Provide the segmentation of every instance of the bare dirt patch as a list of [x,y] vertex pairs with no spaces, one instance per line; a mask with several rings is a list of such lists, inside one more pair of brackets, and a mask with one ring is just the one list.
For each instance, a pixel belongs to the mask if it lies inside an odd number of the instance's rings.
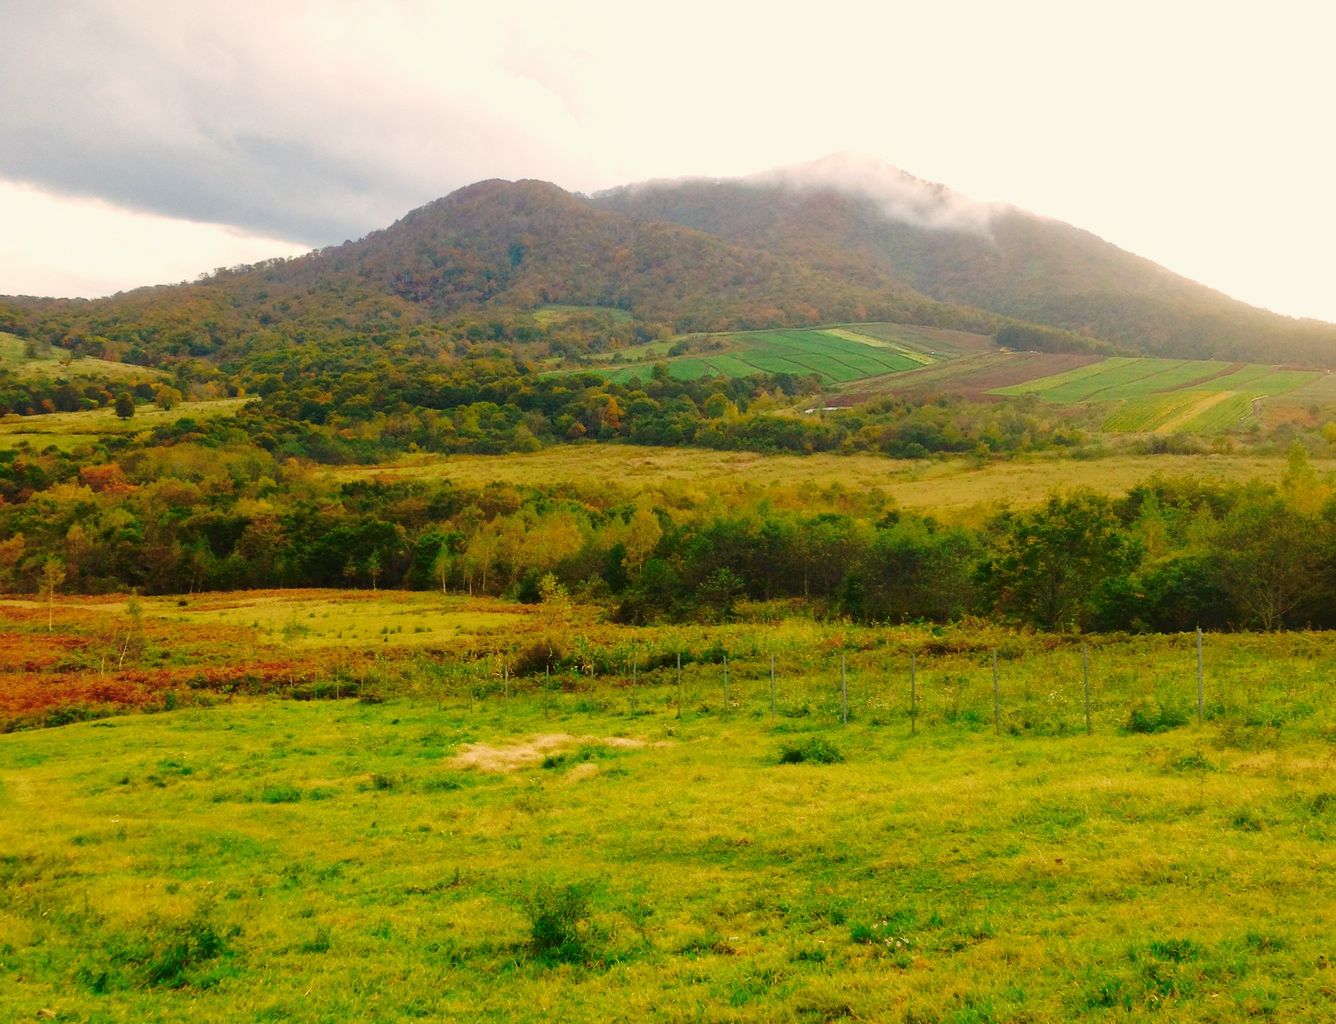
[[504,773],[541,764],[548,756],[576,746],[602,746],[624,749],[642,748],[650,745],[647,740],[625,737],[594,737],[560,733],[537,735],[526,740],[505,746],[494,746],[482,743],[467,745],[450,760],[454,767]]

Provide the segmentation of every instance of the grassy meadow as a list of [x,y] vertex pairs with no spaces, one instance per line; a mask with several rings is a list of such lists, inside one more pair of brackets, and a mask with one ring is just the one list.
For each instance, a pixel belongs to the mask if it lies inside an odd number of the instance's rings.
[[[1329,1019],[1336,896],[1328,852],[1336,831],[1336,640],[1323,634],[1206,637],[1200,724],[1192,637],[1089,638],[1090,735],[1078,639],[1020,634],[981,624],[874,629],[796,619],[641,629],[600,623],[578,607],[517,607],[428,594],[260,593],[247,611],[241,594],[143,602],[145,667],[179,650],[290,650],[301,658],[325,649],[361,660],[318,662],[312,679],[168,683],[140,713],[0,736],[0,1017],[94,1022],[432,1020],[992,1021]],[[67,653],[45,669],[54,688],[95,655],[98,618],[123,624],[128,608],[110,599],[65,609],[49,635],[42,607],[2,606],[8,642],[46,640]],[[352,623],[431,621],[451,614],[464,637],[417,644],[411,628],[353,642],[337,635]],[[295,645],[292,620],[315,624]],[[13,674],[41,659],[14,656]]]
[[[709,495],[740,493],[763,494],[778,506],[804,508],[818,502],[838,505],[842,497],[879,492],[901,508],[931,511],[946,518],[974,519],[1005,503],[1020,506],[1042,503],[1056,489],[1090,488],[1105,494],[1121,494],[1156,475],[1199,477],[1235,483],[1257,478],[1278,482],[1286,468],[1285,456],[1217,453],[1198,455],[1114,455],[1086,460],[1055,454],[981,463],[972,459],[897,460],[870,454],[779,455],[626,445],[564,445],[537,452],[504,455],[412,456],[383,465],[337,467],[321,471],[334,480],[451,480],[462,485],[511,484],[565,484],[574,489],[604,487],[601,481],[613,481],[634,493],[686,493],[703,503]],[[1311,463],[1320,474],[1336,469],[1336,460],[1314,459]]]
[[89,357],[65,360],[69,354],[53,347],[31,356],[26,353],[26,341],[12,334],[0,332],[0,367],[22,377],[45,376],[67,379],[94,378],[114,381],[125,378],[141,379],[152,377],[167,380],[170,376],[162,370]]
[[62,412],[24,416],[14,415],[0,418],[0,446],[12,448],[24,442],[40,451],[51,445],[68,451],[106,435],[130,435],[187,418],[200,420],[233,415],[251,399],[245,397],[181,402],[167,410],[148,404],[137,405],[134,417],[120,419],[111,407],[74,412]]

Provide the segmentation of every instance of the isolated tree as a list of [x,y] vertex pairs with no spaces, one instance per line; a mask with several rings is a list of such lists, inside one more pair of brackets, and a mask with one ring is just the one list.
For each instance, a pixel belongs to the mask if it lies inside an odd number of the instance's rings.
[[128,419],[133,417],[135,413],[135,405],[133,397],[127,392],[122,392],[115,400],[114,409],[116,416],[121,419]]
[[627,525],[625,544],[625,558],[628,568],[637,571],[653,551],[662,537],[663,532],[657,516],[647,503],[641,502],[636,507]]
[[443,542],[440,546],[432,565],[434,575],[439,579],[441,592],[443,594],[447,593],[447,580],[455,560],[448,542]]
[[183,396],[179,390],[168,385],[163,384],[157,386],[153,393],[155,403],[165,411],[172,409],[181,401]]
[[48,632],[53,631],[54,595],[67,576],[63,564],[57,558],[48,558],[44,564],[41,579],[41,591],[47,600],[48,608]]
[[136,593],[132,593],[126,604],[127,622],[125,635],[118,662],[118,669],[122,668],[127,660],[132,664],[137,663],[144,653],[145,643],[142,612],[142,608]]

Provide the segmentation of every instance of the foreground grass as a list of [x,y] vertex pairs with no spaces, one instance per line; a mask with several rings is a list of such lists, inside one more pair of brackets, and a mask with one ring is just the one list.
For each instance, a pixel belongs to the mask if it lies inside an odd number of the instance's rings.
[[[639,676],[640,686],[551,677],[379,703],[258,700],[0,736],[0,1017],[91,1021],[600,1020],[814,1021],[819,1020],[975,1021],[1329,1019],[1335,892],[1328,851],[1336,832],[1333,726],[1326,669],[1297,638],[1294,652],[1274,647],[1277,670],[1231,677],[1232,699],[1213,697],[1204,727],[1167,715],[1143,735],[1125,730],[1123,692],[1146,667],[1129,652],[1117,678],[1100,683],[1096,735],[1084,736],[1068,699],[1051,730],[1027,730],[1011,711],[994,737],[987,717],[989,680],[973,661],[945,662],[920,682],[928,700],[913,737],[899,697],[865,673],[851,681],[851,724],[840,726],[838,695],[828,670],[782,680],[772,715],[764,660],[738,660],[724,703],[720,664],[689,664],[679,713],[673,668]],[[1043,707],[1062,651],[1024,682],[1028,706]],[[783,751],[832,754],[837,763],[780,764]],[[456,759],[485,743],[495,772]],[[1019,706],[1018,667],[1005,666],[1008,700]],[[557,923],[572,941],[536,945]]]

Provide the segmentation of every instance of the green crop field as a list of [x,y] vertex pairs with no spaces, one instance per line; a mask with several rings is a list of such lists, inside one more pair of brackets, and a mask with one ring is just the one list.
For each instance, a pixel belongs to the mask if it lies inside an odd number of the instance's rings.
[[267,697],[184,693],[177,709],[0,736],[0,1016],[7,1020],[251,1022],[377,1020],[800,1022],[846,1020],[973,1022],[1329,1020],[1336,887],[1328,857],[1336,832],[1336,792],[1331,785],[1336,641],[1322,635],[1207,637],[1201,725],[1191,637],[1097,638],[1090,647],[1090,736],[1078,644],[984,627],[867,629],[797,620],[777,624],[616,630],[563,638],[557,666],[502,675],[499,658],[379,657],[338,700],[335,681]]
[[831,385],[846,384],[873,377],[919,369],[982,346],[989,340],[981,336],[890,324],[849,324],[826,328],[760,331],[701,336],[695,352],[668,358],[673,342],[656,342],[608,355],[610,379],[623,383],[635,377],[645,379],[655,361],[666,359],[670,374],[682,380],[715,375],[742,377],[763,373],[816,376]]
[[1252,417],[1256,403],[1288,394],[1316,382],[1322,375],[1314,371],[1285,370],[1259,365],[1238,365],[1215,361],[1115,357],[1061,373],[992,389],[991,394],[1010,396],[1033,395],[1053,404],[1078,404],[1103,403],[1108,409],[1102,420],[1103,429],[1110,431],[1217,433],[1239,425]]

